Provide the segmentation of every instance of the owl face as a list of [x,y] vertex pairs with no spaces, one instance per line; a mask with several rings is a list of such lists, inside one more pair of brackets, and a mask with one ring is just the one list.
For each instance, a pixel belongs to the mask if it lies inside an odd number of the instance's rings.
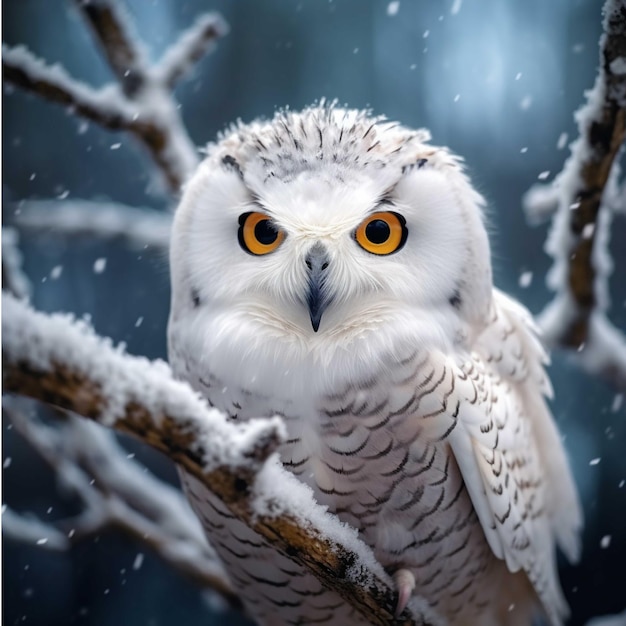
[[208,307],[215,314],[236,315],[263,329],[313,342],[321,336],[351,336],[421,316],[457,326],[485,316],[491,285],[489,250],[480,208],[482,201],[466,180],[458,161],[445,150],[427,146],[428,133],[411,131],[358,112],[324,107],[308,109],[299,114],[279,114],[273,121],[237,127],[208,149],[208,156],[187,187],[176,215],[172,246],[173,310],[178,306]]

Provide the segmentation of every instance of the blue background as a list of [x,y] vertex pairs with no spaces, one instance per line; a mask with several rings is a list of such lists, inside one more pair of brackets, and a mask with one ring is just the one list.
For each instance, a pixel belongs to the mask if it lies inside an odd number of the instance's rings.
[[[231,32],[176,90],[189,132],[196,145],[205,144],[231,121],[271,115],[279,107],[299,108],[324,96],[355,107],[369,107],[409,126],[428,126],[435,144],[447,145],[465,157],[475,185],[489,199],[495,282],[538,313],[551,297],[543,279],[551,261],[542,250],[548,226],[528,227],[519,200],[543,170],[558,173],[569,150],[556,148],[561,132],[576,137],[573,113],[594,81],[600,28],[600,0],[465,0],[457,14],[451,14],[453,0],[400,1],[397,15],[388,15],[387,2],[368,0],[214,0],[135,0],[127,2],[139,33],[155,60],[201,10],[219,10],[231,26]],[[145,550],[113,532],[86,541],[69,553],[55,554],[5,540],[4,545],[4,624],[146,625],[235,623],[233,616],[211,616],[198,590],[148,553],[141,570],[131,571],[136,554]],[[564,354],[556,352],[550,372],[556,389],[554,412],[565,439],[586,513],[583,562],[574,568],[563,563],[562,584],[573,610],[572,624],[581,624],[591,616],[625,609],[626,486],[618,486],[626,477],[626,408],[612,411],[615,390],[575,368]],[[166,210],[169,200],[153,189],[150,160],[131,138],[88,125],[57,106],[9,88],[3,95],[3,221],[11,224],[17,201],[24,198],[54,198],[68,190],[70,198],[103,199]],[[165,332],[169,303],[167,261],[160,254],[132,251],[121,242],[23,234],[26,269],[35,286],[33,301],[36,308],[89,313],[98,332],[128,343],[129,352],[165,358]],[[50,62],[60,62],[73,76],[99,87],[113,78],[72,3],[59,0],[4,0],[4,42],[23,44]],[[3,472],[4,500],[19,512],[29,510],[48,520],[70,514],[75,504],[58,497],[52,474],[4,424],[3,452],[13,460]],[[626,238],[623,215],[614,221],[612,248],[618,276],[612,279],[612,320],[623,329],[626,325]],[[175,482],[173,467],[155,453],[126,442],[158,476]],[[105,272],[95,275],[92,263],[103,256],[108,260]],[[532,284],[525,289],[518,283],[522,272],[532,272]],[[50,280],[50,270],[62,264],[60,279]],[[612,536],[609,548],[599,546],[604,535]]]

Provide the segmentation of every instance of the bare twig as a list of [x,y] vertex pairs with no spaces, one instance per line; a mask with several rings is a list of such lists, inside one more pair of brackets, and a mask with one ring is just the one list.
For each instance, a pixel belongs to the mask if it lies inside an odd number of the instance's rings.
[[[605,354],[604,363],[597,373],[606,373],[619,388],[626,388],[626,357],[624,336],[612,327],[605,314],[608,305],[607,282],[611,266],[607,263],[610,214],[619,194],[607,186],[612,169],[618,176],[615,161],[626,137],[626,30],[626,0],[607,0],[604,7],[604,33],[600,42],[600,66],[595,86],[587,95],[587,102],[576,114],[580,136],[571,146],[571,154],[550,193],[533,191],[525,197],[526,211],[532,216],[543,205],[557,204],[547,250],[555,260],[548,282],[557,295],[539,319],[547,342],[594,356],[582,360],[588,369],[593,369],[599,361],[596,343],[613,347]],[[612,341],[607,340],[605,332],[609,332]]]
[[[308,569],[328,588],[337,592],[373,624],[436,624],[439,620],[416,598],[410,603],[415,616],[394,620],[395,595],[390,578],[374,558],[370,549],[349,529],[314,503],[312,493],[281,467],[274,456],[265,462],[284,436],[282,426],[278,420],[256,420],[243,425],[230,424],[218,411],[208,409],[202,400],[183,383],[173,380],[166,366],[123,354],[79,324],[61,316],[46,316],[5,295],[3,302],[3,336],[11,338],[3,346],[3,377],[5,389],[59,406],[134,435],[165,453],[219,497],[234,515],[299,565]],[[307,514],[290,500],[294,493],[307,501]],[[283,511],[276,515],[267,514],[271,510]]]
[[131,132],[146,148],[163,175],[171,192],[177,194],[181,186],[198,165],[198,158],[196,150],[184,127],[177,104],[171,92],[174,82],[183,75],[185,69],[209,50],[216,38],[225,35],[228,27],[217,14],[202,15],[193,27],[183,35],[178,47],[165,56],[163,63],[154,70],[150,65],[139,38],[133,31],[130,18],[114,0],[75,0],[100,45],[122,89],[115,84],[96,90],[70,77],[64,69],[58,66],[50,67],[22,47],[14,48],[3,46],[3,73],[6,81],[49,100],[71,107],[77,114],[99,123],[110,130],[125,130]]
[[107,239],[112,238],[123,239],[134,248],[150,247],[162,252],[168,249],[172,219],[171,213],[131,207],[116,203],[81,200],[27,200],[19,202],[19,210],[12,219],[14,224],[23,230],[40,233],[50,233],[63,236],[90,236]]

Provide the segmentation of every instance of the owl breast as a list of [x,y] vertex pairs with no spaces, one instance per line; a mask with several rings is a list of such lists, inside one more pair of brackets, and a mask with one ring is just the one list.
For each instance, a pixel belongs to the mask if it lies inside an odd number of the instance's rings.
[[[284,466],[313,488],[319,502],[338,515],[340,519],[358,529],[364,541],[372,547],[379,561],[392,574],[399,569],[409,569],[415,576],[419,593],[452,624],[489,623],[486,611],[494,611],[494,591],[507,582],[513,590],[515,578],[491,552],[446,438],[456,425],[456,405],[447,402],[455,388],[452,372],[432,365],[428,352],[395,350],[370,363],[366,368],[334,367],[332,371],[311,365],[292,366],[266,364],[254,372],[247,366],[204,369],[186,359],[187,378],[212,404],[237,420],[274,415],[283,416],[289,435],[280,452]],[[268,574],[268,560],[277,563],[262,539],[237,523],[237,533],[230,533],[235,524],[218,516],[225,508],[206,494],[199,496],[199,484],[189,491],[196,510],[201,506],[206,526],[217,525],[218,551],[223,551],[235,585],[262,587],[256,567],[271,579],[258,602],[298,602],[298,615],[321,616],[306,606],[313,598],[285,596],[294,590],[285,573],[298,570],[288,561],[280,562],[274,575]],[[322,594],[320,583],[301,571],[296,579]],[[322,606],[340,606],[348,610],[335,593]],[[358,616],[349,612],[340,623],[359,623]],[[261,561],[237,558],[244,553],[254,553]],[[212,363],[228,363],[228,359],[216,359]],[[330,622],[337,623],[337,608]],[[275,586],[285,582],[285,589]]]

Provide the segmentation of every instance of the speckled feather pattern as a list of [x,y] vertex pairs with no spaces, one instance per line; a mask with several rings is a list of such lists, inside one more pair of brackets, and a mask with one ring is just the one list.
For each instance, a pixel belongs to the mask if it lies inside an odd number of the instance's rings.
[[[177,214],[172,249],[173,295],[169,332],[170,361],[175,371],[234,420],[275,415],[283,417],[290,437],[279,452],[284,466],[313,488],[319,502],[357,529],[389,573],[406,568],[415,576],[416,590],[453,626],[472,624],[522,626],[540,609],[555,626],[568,614],[555,571],[556,543],[573,559],[577,558],[580,509],[558,434],[543,397],[552,393],[542,365],[546,359],[526,310],[491,286],[489,255],[478,196],[462,172],[459,160],[443,149],[430,147],[426,131],[412,131],[362,113],[321,106],[298,114],[280,114],[270,122],[235,126],[216,143],[187,190]],[[182,474],[187,493],[251,615],[262,624],[364,623],[346,603],[232,517],[225,506],[192,478]],[[404,214],[410,231],[406,249],[386,260],[360,254],[350,234],[364,215],[382,202]],[[318,333],[313,332],[297,295],[307,284],[298,271],[307,250],[320,241],[327,247],[332,264],[334,299]],[[284,246],[265,261],[238,257],[232,221],[250,205],[261,206],[287,233]]]

